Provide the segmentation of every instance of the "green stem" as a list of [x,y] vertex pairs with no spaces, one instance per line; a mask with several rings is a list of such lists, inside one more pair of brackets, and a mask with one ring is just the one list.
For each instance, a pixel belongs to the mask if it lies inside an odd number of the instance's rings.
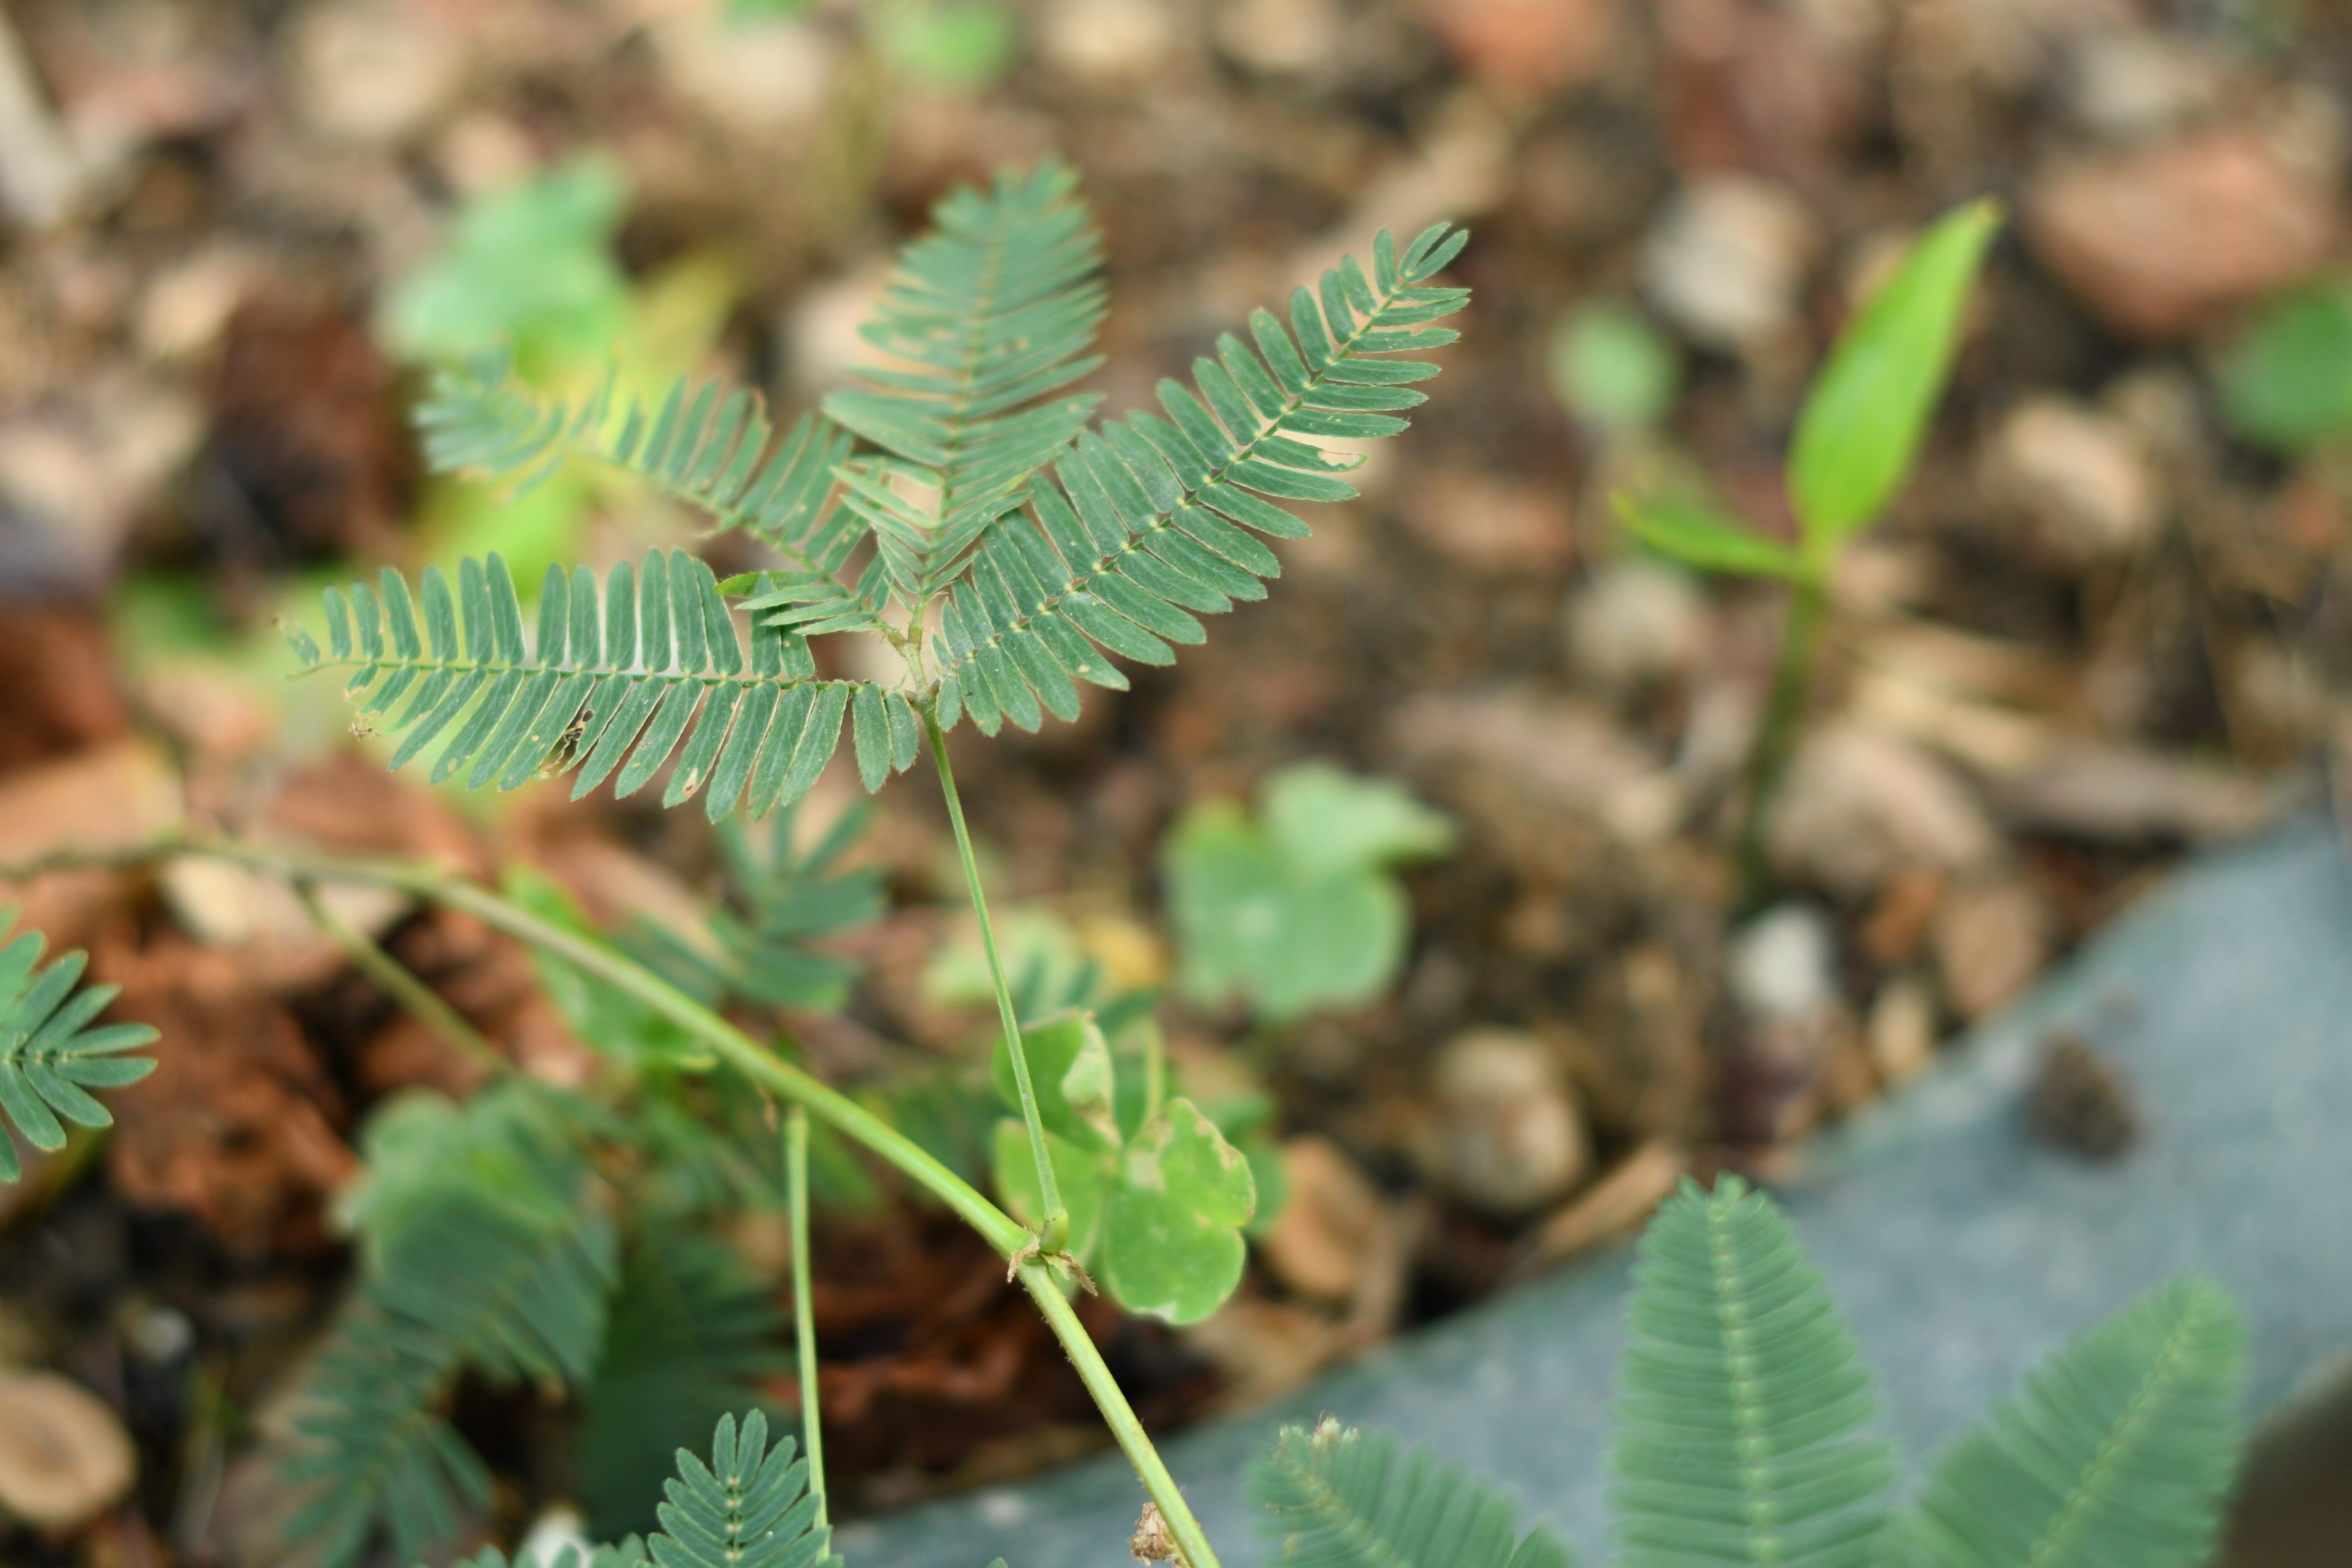
[[812,1301],[807,1170],[809,1126],[807,1109],[796,1103],[788,1110],[784,1131],[786,1191],[789,1216],[797,1363],[803,1415],[803,1446],[809,1468],[809,1489],[816,1502],[816,1523],[821,1529],[829,1523],[825,1489]]
[[366,933],[320,899],[310,884],[296,883],[295,891],[313,924],[341,949],[350,963],[396,1004],[492,1076],[512,1071],[512,1064],[480,1033],[419,977],[387,952]]
[[1772,677],[1748,771],[1745,812],[1737,850],[1741,907],[1753,910],[1769,899],[1770,880],[1765,841],[1769,815],[1785,773],[1811,694],[1817,646],[1825,602],[1826,565],[1809,563],[1795,580],[1783,624]]
[[[1216,1556],[1169,1471],[1098,1354],[1062,1289],[1048,1268],[1034,1262],[1021,1267],[1019,1277],[1056,1336],[1070,1352],[1074,1364],[1151,1499],[1157,1504],[1179,1548],[1182,1568],[1222,1568]],[[1074,1347],[1085,1345],[1089,1353],[1081,1357]]]
[[928,706],[921,710],[966,880],[999,1010],[1001,1028],[1008,1047],[1023,1116],[1032,1150],[1044,1214],[1038,1234],[1040,1248],[1048,1255],[1060,1251],[1066,1243],[1068,1219],[1049,1156],[1017,1017],[993,933],[970,837],[944,740],[933,710]]

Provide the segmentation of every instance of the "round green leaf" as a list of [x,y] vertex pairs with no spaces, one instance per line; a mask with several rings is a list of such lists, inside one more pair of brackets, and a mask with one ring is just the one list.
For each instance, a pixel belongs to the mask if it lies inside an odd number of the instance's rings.
[[1105,1279],[1114,1297],[1130,1310],[1181,1325],[1205,1318],[1225,1300],[1239,1280],[1247,1250],[1241,1233],[1255,1209],[1255,1184],[1248,1162],[1189,1100],[1171,1100],[1167,1115],[1119,1159],[1106,1210]]

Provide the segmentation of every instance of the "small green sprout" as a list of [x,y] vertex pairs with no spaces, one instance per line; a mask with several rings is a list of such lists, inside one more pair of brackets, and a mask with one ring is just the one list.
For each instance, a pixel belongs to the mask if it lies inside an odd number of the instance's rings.
[[1785,581],[1793,590],[1769,693],[1748,764],[1747,814],[1739,857],[1749,899],[1762,893],[1761,828],[1790,752],[1810,687],[1827,586],[1843,546],[1876,521],[1909,476],[1955,355],[1975,280],[2002,217],[1997,204],[1983,199],[1951,212],[1928,228],[1892,276],[1853,313],[1832,349],[1800,413],[1785,481],[1801,532],[1792,543],[1690,504],[1643,505],[1621,496],[1619,511],[1637,540],[1662,554],[1704,570]]
[[1164,847],[1171,914],[1180,945],[1179,988],[1196,1002],[1215,1003],[1239,993],[1266,1025],[1288,1024],[1318,1009],[1361,1005],[1393,982],[1405,953],[1409,908],[1390,866],[1443,853],[1454,838],[1452,822],[1389,782],[1359,778],[1318,763],[1282,770],[1266,780],[1255,820],[1232,801],[1210,801],[1194,806],[1177,826]]

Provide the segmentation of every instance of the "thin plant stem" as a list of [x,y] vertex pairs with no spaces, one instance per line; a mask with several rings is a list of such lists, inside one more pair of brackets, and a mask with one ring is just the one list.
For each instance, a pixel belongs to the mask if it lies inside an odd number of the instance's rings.
[[[1221,1568],[1217,1557],[1160,1456],[1098,1354],[1071,1354],[1072,1362],[1151,1499],[1157,1504],[1178,1546],[1182,1568]],[[1050,1327],[1066,1347],[1085,1343],[1090,1352],[1093,1346],[1070,1301],[1047,1267],[1029,1262],[1020,1268],[1020,1278]]]
[[926,706],[923,716],[979,931],[1011,1059],[1024,1120],[1032,1148],[1043,1211],[1039,1246],[1047,1255],[1060,1251],[1066,1238],[1068,1221],[1045,1143],[1044,1131],[1015,1011],[988,912],[975,858],[943,737],[934,711]]
[[314,926],[340,948],[351,963],[396,1004],[467,1058],[494,1076],[512,1071],[512,1065],[495,1046],[417,975],[395,959],[363,931],[319,897],[311,884],[297,882],[294,889]]
[[1796,577],[1783,624],[1772,677],[1748,771],[1745,809],[1737,853],[1741,906],[1753,910],[1769,896],[1770,879],[1765,847],[1766,826],[1797,739],[1811,692],[1817,646],[1825,602],[1826,567],[1810,564]]
[[[1017,1258],[1034,1239],[1030,1232],[930,1154],[848,1098],[782,1059],[648,969],[595,941],[550,923],[477,884],[433,862],[386,860],[227,839],[174,837],[112,850],[57,853],[0,868],[0,883],[19,882],[52,869],[130,867],[176,855],[193,855],[265,870],[295,881],[341,881],[395,889],[464,913],[587,971],[636,998],[710,1046],[714,1053],[755,1083],[814,1114],[932,1193],[970,1224],[1003,1257]],[[1045,1263],[1025,1260],[1018,1272],[1181,1547],[1189,1568],[1219,1568],[1219,1561],[1129,1403]]]
[[784,1128],[785,1185],[789,1216],[797,1366],[802,1404],[803,1445],[809,1468],[809,1489],[816,1503],[816,1522],[820,1529],[829,1524],[823,1452],[812,1300],[808,1186],[809,1116],[805,1107],[795,1103],[788,1110]]

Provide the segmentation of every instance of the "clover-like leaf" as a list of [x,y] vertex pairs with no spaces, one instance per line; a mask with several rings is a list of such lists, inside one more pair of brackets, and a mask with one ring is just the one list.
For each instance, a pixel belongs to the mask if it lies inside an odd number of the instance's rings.
[[1198,1321],[1221,1306],[1239,1281],[1246,1249],[1242,1232],[1255,1212],[1255,1190],[1249,1163],[1190,1100],[1180,1098],[1119,1158],[1106,1212],[1105,1279],[1114,1297],[1129,1310],[1180,1325]]
[[1907,475],[1949,371],[1975,279],[2001,218],[1999,205],[1986,199],[1965,205],[1939,220],[1922,236],[1900,267],[1851,318],[1811,389],[1794,433],[1788,472],[1788,490],[1811,549],[1824,550],[1873,521]]
[[1622,521],[1636,539],[1656,553],[1696,569],[1745,576],[1792,579],[1801,564],[1797,551],[1785,542],[1757,531],[1746,524],[1727,520],[1690,502],[1663,498],[1641,505],[1621,494],[1613,502]]
[[[1091,1014],[1073,1011],[1022,1030],[1022,1038],[1041,1121],[1049,1134],[1083,1148],[1106,1152],[1118,1147],[1111,1058],[1107,1042]],[[1010,1049],[1000,1036],[992,1060],[992,1079],[1006,1106],[1018,1110],[1020,1102]]]
[[2340,280],[2291,293],[2263,308],[2224,360],[2217,374],[2221,415],[2231,430],[2243,439],[2271,450],[2292,453],[2352,431],[2352,289]]
[[1359,777],[1327,764],[1306,763],[1281,770],[1267,780],[1262,792],[1261,815],[1268,833],[1292,868],[1311,877],[1375,868],[1440,854],[1451,847],[1456,834],[1453,819],[1418,801],[1402,786],[1384,779]]
[[1238,990],[1268,1022],[1288,1022],[1321,1007],[1358,1005],[1372,999],[1392,979],[1402,958],[1410,923],[1402,891],[1384,870],[1359,866],[1318,874],[1294,865],[1276,841],[1230,803],[1211,801],[1186,814],[1167,847],[1171,911],[1181,941],[1180,985],[1194,1000],[1215,1003]]

